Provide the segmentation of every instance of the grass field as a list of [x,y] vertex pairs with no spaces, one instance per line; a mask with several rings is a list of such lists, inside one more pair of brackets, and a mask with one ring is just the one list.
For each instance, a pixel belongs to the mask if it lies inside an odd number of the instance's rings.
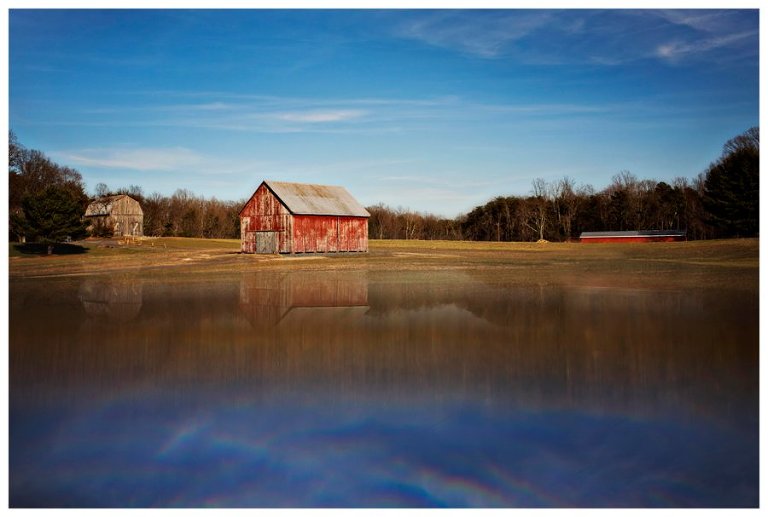
[[22,252],[18,244],[9,245],[9,278],[127,273],[150,275],[175,275],[272,270],[336,270],[407,271],[482,270],[520,283],[555,283],[642,287],[692,287],[705,286],[757,290],[759,275],[759,240],[749,239],[640,244],[518,243],[447,241],[371,241],[369,253],[354,253],[284,256],[239,254],[239,240],[171,238],[147,238],[130,242],[111,240],[91,240],[79,242],[84,252],[49,256]]

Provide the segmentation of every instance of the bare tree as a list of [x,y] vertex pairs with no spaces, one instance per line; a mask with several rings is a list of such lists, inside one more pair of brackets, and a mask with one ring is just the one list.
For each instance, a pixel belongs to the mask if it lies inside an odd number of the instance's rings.
[[743,133],[727,141],[723,147],[723,155],[727,155],[742,150],[749,150],[759,152],[759,127],[752,127]]
[[109,187],[105,183],[101,182],[96,184],[94,193],[97,198],[108,196],[110,193]]
[[530,208],[529,216],[526,221],[526,225],[534,231],[538,236],[538,240],[544,240],[545,231],[549,221],[548,214],[553,191],[551,185],[541,178],[537,178],[532,183],[532,187],[533,197],[528,198],[527,203]]

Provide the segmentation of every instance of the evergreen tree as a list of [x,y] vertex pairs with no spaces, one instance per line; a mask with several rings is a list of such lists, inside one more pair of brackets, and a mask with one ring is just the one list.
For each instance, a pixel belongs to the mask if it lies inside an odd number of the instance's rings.
[[73,197],[82,203],[86,200],[81,174],[77,171],[69,167],[59,165],[51,160],[41,151],[28,149],[18,142],[16,135],[11,131],[9,135],[9,234],[14,238],[21,240],[31,240],[32,236],[27,234],[27,226],[24,220],[23,200],[28,197],[38,195],[49,186],[55,186],[66,191]]
[[25,196],[22,201],[23,219],[19,217],[18,224],[23,226],[26,235],[29,240],[49,244],[49,255],[54,243],[62,242],[68,239],[76,240],[86,236],[86,224],[82,219],[84,211],[81,199],[65,187],[57,186],[49,186],[41,191]]
[[725,144],[723,156],[708,168],[704,185],[704,206],[709,216],[709,221],[718,231],[719,236],[725,237],[738,236],[744,237],[757,235],[759,231],[759,138],[757,128],[753,128]]

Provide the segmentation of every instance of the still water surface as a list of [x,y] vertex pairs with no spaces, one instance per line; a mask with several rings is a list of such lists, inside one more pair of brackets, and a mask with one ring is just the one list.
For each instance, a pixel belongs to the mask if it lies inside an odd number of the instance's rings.
[[758,506],[758,294],[735,291],[619,289],[596,285],[554,286],[505,282],[503,275],[466,272],[292,272],[255,273],[186,279],[126,275],[10,281],[10,506],[227,507],[555,507]]

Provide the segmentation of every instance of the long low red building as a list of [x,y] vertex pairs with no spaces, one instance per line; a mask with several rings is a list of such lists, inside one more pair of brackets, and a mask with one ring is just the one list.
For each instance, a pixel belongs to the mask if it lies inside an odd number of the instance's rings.
[[271,181],[264,180],[239,213],[241,227],[241,252],[246,253],[315,253],[338,252],[368,252],[368,224],[369,212],[352,197],[343,187]]
[[673,242],[686,240],[686,232],[675,230],[647,230],[645,231],[612,231],[590,232],[582,232],[580,236],[580,242],[585,243],[635,243],[658,242]]

